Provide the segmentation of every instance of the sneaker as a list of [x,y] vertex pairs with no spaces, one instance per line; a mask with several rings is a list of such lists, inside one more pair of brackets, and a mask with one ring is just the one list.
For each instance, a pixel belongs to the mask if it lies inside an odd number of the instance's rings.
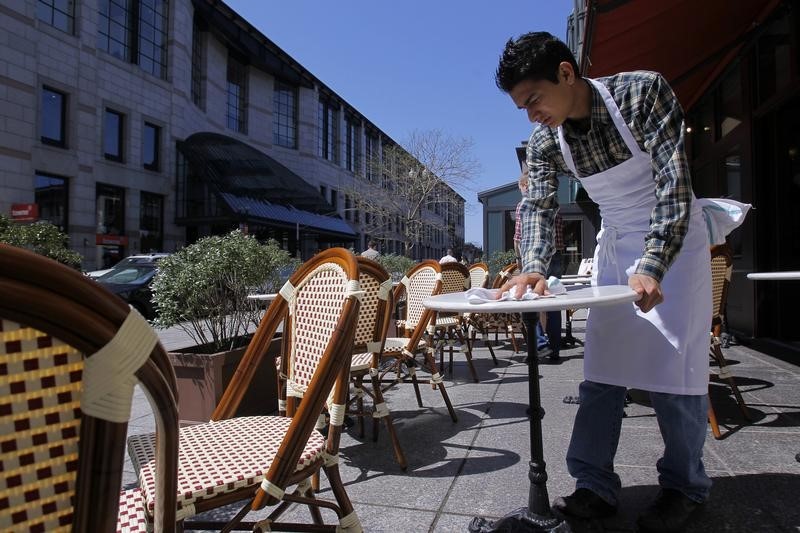
[[645,533],[681,533],[691,521],[695,512],[703,507],[702,503],[695,502],[678,490],[665,488],[661,490],[655,500],[637,520],[638,531]]
[[577,488],[573,494],[564,497],[560,497],[555,500],[552,507],[565,515],[586,519],[601,518],[607,517],[615,514],[617,510],[616,506],[607,502],[598,495],[590,490],[585,488]]

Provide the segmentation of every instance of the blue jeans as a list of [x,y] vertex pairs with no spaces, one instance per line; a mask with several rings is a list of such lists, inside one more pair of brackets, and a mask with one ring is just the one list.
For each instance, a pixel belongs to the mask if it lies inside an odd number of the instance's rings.
[[[620,435],[626,388],[583,380],[579,388],[580,401],[567,454],[568,471],[576,480],[576,488],[585,488],[593,491],[609,503],[616,505],[621,486],[620,478],[614,471],[613,465]],[[665,447],[663,456],[656,462],[660,487],[678,490],[694,501],[702,502],[707,499],[712,482],[705,472],[702,460],[703,447],[707,429],[707,395],[683,395],[649,392]]]

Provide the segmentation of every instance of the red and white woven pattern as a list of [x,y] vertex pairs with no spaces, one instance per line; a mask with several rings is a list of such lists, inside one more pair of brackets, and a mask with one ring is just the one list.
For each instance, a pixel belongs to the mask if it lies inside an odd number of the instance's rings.
[[0,320],[0,531],[51,531],[68,529],[72,519],[79,444],[83,355],[57,339],[10,321]]
[[351,372],[356,371],[363,371],[367,370],[372,366],[373,356],[373,352],[367,352],[363,353],[355,354],[352,357],[351,366],[350,368]]
[[415,272],[410,280],[407,289],[407,306],[405,327],[412,330],[419,322],[425,309],[422,304],[423,300],[432,295],[434,289],[436,284],[437,272],[432,268],[423,268]]
[[459,270],[443,269],[442,274],[442,293],[447,293],[462,292],[469,288],[470,277],[466,276]]
[[[180,430],[178,477],[178,496],[179,508],[187,508],[195,502],[250,486],[255,487],[260,484],[274,459],[292,419],[278,416],[258,416],[254,417],[242,417],[185,427]],[[154,474],[155,434],[130,436],[128,443],[130,457],[139,474],[139,480],[150,514],[154,511],[155,480]],[[298,471],[320,459],[325,442],[324,436],[313,430],[297,465]],[[192,514],[190,509],[178,514],[186,517]]]
[[364,345],[375,340],[375,327],[377,320],[377,311],[379,302],[380,282],[375,278],[365,273],[360,273],[359,280],[361,289],[364,294],[362,298],[359,310],[357,325],[354,341],[354,346]]
[[302,390],[307,388],[330,340],[340,315],[348,287],[347,275],[339,266],[332,263],[325,263],[311,273],[297,285],[294,299],[289,303],[294,305],[292,313],[294,321],[292,335],[293,357],[289,377],[290,382]]
[[470,277],[470,286],[474,288],[479,287],[485,287],[488,280],[489,272],[483,268],[475,267],[469,269]]
[[148,523],[144,506],[144,498],[140,489],[136,488],[124,491],[120,494],[119,509],[117,524],[117,533],[142,533],[148,531]]

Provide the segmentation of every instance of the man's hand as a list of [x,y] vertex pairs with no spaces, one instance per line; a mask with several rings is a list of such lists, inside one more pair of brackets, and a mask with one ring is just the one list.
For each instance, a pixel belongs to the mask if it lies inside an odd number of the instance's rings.
[[664,300],[661,288],[660,283],[653,278],[642,274],[633,274],[628,281],[629,287],[639,294],[642,297],[635,303],[643,313],[646,313]]
[[523,273],[513,277],[502,285],[496,296],[497,300],[501,297],[503,293],[509,290],[514,290],[513,294],[523,295],[527,290],[527,287],[530,286],[534,292],[540,295],[546,294],[547,288],[546,278],[542,274],[536,273]]

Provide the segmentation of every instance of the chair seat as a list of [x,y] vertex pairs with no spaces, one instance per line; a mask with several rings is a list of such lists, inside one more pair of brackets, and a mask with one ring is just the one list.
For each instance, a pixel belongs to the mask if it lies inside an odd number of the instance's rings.
[[371,367],[373,359],[373,354],[370,352],[363,352],[365,353],[355,354],[352,357],[350,369],[351,372],[359,372],[368,370]]
[[119,503],[119,510],[116,533],[136,533],[148,531],[147,517],[145,511],[144,497],[140,488],[126,490],[121,492]]
[[[388,337],[385,342],[383,353],[385,355],[389,355],[397,353],[401,353],[408,343],[408,338],[398,337]],[[424,351],[427,345],[426,340],[420,340],[417,344],[416,352]]]
[[[274,459],[292,419],[288,417],[274,416],[252,416],[235,418],[181,428],[179,442],[178,487],[178,517],[183,518],[194,515],[193,504],[226,493],[237,491],[250,486],[255,487],[260,484]],[[154,508],[155,480],[155,434],[132,435],[128,440],[129,453],[134,467],[137,471],[148,513],[152,514]],[[315,429],[306,444],[295,471],[302,470],[321,458],[326,439]]]
[[459,321],[457,316],[447,316],[443,317],[437,317],[436,324],[437,327],[455,327],[459,325]]

